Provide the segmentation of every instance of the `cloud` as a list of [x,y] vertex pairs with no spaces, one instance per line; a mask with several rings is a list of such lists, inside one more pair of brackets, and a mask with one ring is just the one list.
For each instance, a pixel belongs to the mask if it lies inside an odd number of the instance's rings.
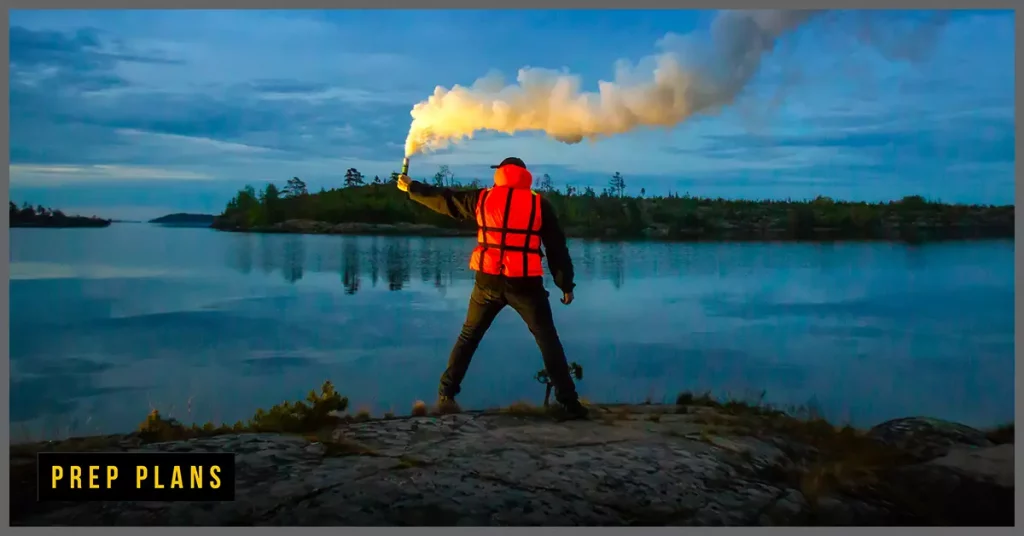
[[[91,184],[117,206],[154,194],[122,194],[129,181],[167,196],[160,205],[197,203],[184,192],[201,184],[219,184],[200,204],[205,207],[248,182],[257,183],[299,175],[313,187],[337,185],[348,166],[383,177],[398,167],[413,104],[430,94],[434,86],[469,82],[490,68],[568,67],[593,85],[623,54],[634,60],[653,50],[655,28],[700,28],[704,15],[635,12],[617,14],[563,12],[557,17],[523,13],[378,11],[334,13],[270,11],[18,11],[11,14],[11,169],[13,188],[39,196],[42,187],[67,192],[51,199],[69,199],[75,185]],[[901,44],[905,20],[931,17],[914,12],[865,37],[853,32],[859,21],[840,17],[809,27],[778,47],[736,106],[669,130],[647,130],[619,138],[569,147],[539,137],[485,135],[447,151],[413,159],[413,175],[430,176],[439,164],[450,165],[459,177],[490,177],[488,166],[508,155],[519,155],[539,172],[550,172],[559,183],[603,185],[616,169],[651,192],[699,185],[708,196],[743,188],[785,197],[804,185],[827,195],[865,197],[913,189],[1010,200],[1012,195],[1014,128],[1013,13],[954,13],[940,30],[914,39],[911,47]],[[614,27],[603,40],[575,21]],[[527,40],[521,47],[507,47],[507,39],[515,34]],[[506,16],[509,26],[494,30],[496,16]],[[394,35],[379,31],[386,27],[403,28]],[[91,197],[88,206],[102,206],[103,199]]]
[[778,134],[769,137],[744,134],[706,136],[707,144],[701,152],[711,155],[718,154],[730,158],[738,148],[757,154],[764,154],[758,150],[782,150],[792,155],[811,150],[832,150],[864,160],[881,163],[888,159],[894,161],[910,159],[955,159],[961,162],[975,161],[1013,164],[1015,156],[1014,122],[1012,118],[1002,117],[948,116],[942,121],[919,121],[914,127],[901,122],[887,124],[876,127],[862,127],[847,129],[836,129],[826,133]]
[[72,34],[52,31],[34,31],[18,26],[13,26],[9,29],[10,49],[10,64],[20,69],[46,67],[79,71],[110,70],[119,62],[171,64],[181,64],[180,60],[136,52],[114,37],[94,28],[80,28]]
[[[48,93],[52,98],[36,99],[29,102],[49,101],[58,96],[75,96],[87,93],[125,87],[131,83],[113,70],[120,63],[176,64],[176,60],[134,52],[123,43],[94,28],[82,28],[72,33],[63,33],[50,31],[33,31],[13,25],[9,30],[10,46],[10,62],[9,66],[12,104],[24,102],[16,99],[28,93]],[[12,106],[12,111],[21,112],[16,107]]]
[[119,129],[114,132],[123,137],[133,138],[137,143],[145,143],[149,141],[158,143],[173,144],[180,146],[188,144],[199,149],[204,149],[224,153],[257,154],[273,152],[273,150],[264,147],[221,141],[212,138],[144,131],[132,129]]
[[302,82],[294,80],[280,79],[267,79],[265,80],[254,80],[248,84],[251,89],[257,92],[275,94],[298,94],[311,93],[323,91],[329,88],[328,84],[316,82]]
[[[131,45],[109,38],[110,32],[86,28],[62,32],[14,26],[11,30],[12,161],[16,163],[156,164],[165,160],[204,157],[203,166],[219,160],[226,170],[238,163],[242,152],[251,160],[265,154],[282,160],[299,160],[311,157],[338,157],[340,144],[355,145],[348,153],[357,158],[373,157],[375,143],[382,134],[400,139],[407,121],[382,121],[384,115],[406,116],[413,93],[375,90],[372,76],[368,87],[344,86],[340,80],[299,80],[267,75],[265,64],[259,78],[211,77],[204,72],[210,56],[233,57],[244,50],[250,63],[257,54],[236,42],[226,49],[199,50],[210,43],[136,39]],[[291,20],[284,29],[275,25],[269,42],[278,43],[283,32],[326,37],[327,26]],[[393,54],[370,53],[360,59],[383,68],[401,66],[401,57]],[[354,72],[352,53],[322,54],[333,61],[314,61],[324,68],[335,61],[348,60],[348,67],[338,73]],[[176,83],[160,85],[158,72],[181,74]],[[353,120],[362,115],[376,119],[356,127]],[[237,61],[226,71],[237,72]],[[73,136],[77,143],[61,141]],[[153,72],[151,65],[164,66]]]
[[80,182],[94,182],[132,180],[137,181],[168,180],[208,180],[213,177],[191,171],[148,167],[130,167],[115,165],[93,165],[89,166],[13,164],[9,166],[12,184],[57,185]]

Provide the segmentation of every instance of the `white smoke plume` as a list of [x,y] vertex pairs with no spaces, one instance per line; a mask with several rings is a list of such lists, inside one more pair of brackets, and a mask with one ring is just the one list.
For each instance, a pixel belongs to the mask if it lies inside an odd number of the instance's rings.
[[763,57],[772,50],[779,38],[803,24],[819,12],[815,10],[767,10],[763,11],[722,11],[712,21],[710,46],[696,47],[684,37],[671,34],[657,43],[663,52],[644,61],[653,67],[648,74],[624,61],[618,64],[613,82],[600,81],[597,92],[582,92],[580,76],[546,69],[526,68],[519,70],[516,84],[506,85],[499,75],[485,76],[469,87],[456,85],[450,89],[438,86],[428,99],[415,105],[411,113],[413,119],[405,146],[405,156],[442,148],[485,130],[511,134],[527,131],[540,131],[561,142],[572,144],[628,132],[640,127],[674,127],[695,114],[714,111],[731,103],[758,71]]

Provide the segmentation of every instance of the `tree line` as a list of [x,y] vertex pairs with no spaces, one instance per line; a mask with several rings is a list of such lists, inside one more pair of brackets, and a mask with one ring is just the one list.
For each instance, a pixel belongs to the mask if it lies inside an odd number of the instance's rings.
[[[823,196],[810,200],[741,200],[702,197],[678,192],[649,196],[643,187],[634,195],[627,195],[626,177],[616,171],[599,193],[591,186],[578,187],[566,184],[559,190],[550,174],[541,174],[534,187],[551,202],[570,237],[636,238],[643,237],[685,240],[714,239],[804,239],[890,239],[915,240],[1013,237],[1014,207],[942,203],[911,195],[895,201],[877,203],[842,201]],[[399,173],[369,180],[354,167],[345,172],[341,187],[310,193],[304,181],[294,176],[281,187],[270,182],[260,191],[249,185],[238,192],[215,222],[213,227],[244,231],[290,231],[289,221],[301,220],[341,224],[425,224],[442,228],[472,228],[472,222],[456,222],[409,201],[394,185]],[[441,166],[428,183],[457,190],[481,188],[482,184],[477,178],[464,183],[457,179],[448,166]]]
[[88,217],[73,215],[67,215],[59,209],[54,209],[40,205],[34,207],[28,203],[23,203],[20,208],[14,201],[9,201],[9,213],[10,227],[105,227],[110,225],[111,221],[94,216]]

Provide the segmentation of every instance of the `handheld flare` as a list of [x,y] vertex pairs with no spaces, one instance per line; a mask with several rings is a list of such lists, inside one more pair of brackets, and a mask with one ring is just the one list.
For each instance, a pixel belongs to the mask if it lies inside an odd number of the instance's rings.
[[408,175],[409,167],[409,159],[408,157],[404,157],[402,162],[401,173],[403,175]]

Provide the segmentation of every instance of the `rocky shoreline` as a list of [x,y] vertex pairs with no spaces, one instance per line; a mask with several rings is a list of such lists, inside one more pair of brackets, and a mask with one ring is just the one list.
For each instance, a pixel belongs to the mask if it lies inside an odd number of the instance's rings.
[[[561,422],[539,408],[520,407],[450,414],[347,421],[315,435],[232,433],[175,441],[147,443],[136,435],[12,447],[12,525],[51,526],[173,525],[178,526],[425,526],[559,525],[564,526],[766,526],[849,525],[1012,526],[1014,522],[1013,430],[1001,438],[962,425],[926,418],[897,419],[863,432],[740,405],[688,403],[672,405],[593,405],[590,420]],[[221,503],[109,503],[43,504],[35,502],[34,451],[91,449],[137,451],[236,451],[236,501]]]

